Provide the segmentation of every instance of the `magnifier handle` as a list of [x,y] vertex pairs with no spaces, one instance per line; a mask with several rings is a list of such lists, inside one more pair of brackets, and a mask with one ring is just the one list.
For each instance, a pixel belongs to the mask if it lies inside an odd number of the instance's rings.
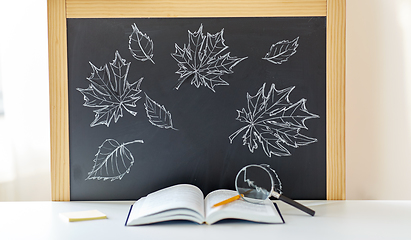
[[278,199],[287,203],[310,215],[313,216],[315,215],[315,211],[293,200],[283,195],[279,195]]

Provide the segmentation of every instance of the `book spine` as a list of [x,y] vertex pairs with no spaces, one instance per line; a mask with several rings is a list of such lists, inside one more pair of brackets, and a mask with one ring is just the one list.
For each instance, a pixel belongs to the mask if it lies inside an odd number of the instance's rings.
[[127,226],[128,220],[132,210],[133,206],[134,205],[131,205],[129,211],[125,222],[125,226]]

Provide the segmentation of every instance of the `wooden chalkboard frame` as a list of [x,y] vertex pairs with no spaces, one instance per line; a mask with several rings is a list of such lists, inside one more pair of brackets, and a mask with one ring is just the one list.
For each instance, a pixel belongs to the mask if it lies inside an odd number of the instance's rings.
[[229,0],[217,1],[199,0],[193,1],[175,0],[171,1],[167,0],[134,1],[118,0],[114,1],[106,0],[48,0],[48,29],[49,51],[50,110],[51,142],[51,167],[52,201],[70,201],[69,137],[67,52],[67,39],[66,22],[67,18],[114,18],[159,17],[264,17],[287,16],[327,16],[327,24],[326,89],[327,101],[326,106],[327,156],[327,200],[345,200],[345,28],[346,24],[345,15],[346,4],[344,0],[260,0],[256,1],[248,0]]

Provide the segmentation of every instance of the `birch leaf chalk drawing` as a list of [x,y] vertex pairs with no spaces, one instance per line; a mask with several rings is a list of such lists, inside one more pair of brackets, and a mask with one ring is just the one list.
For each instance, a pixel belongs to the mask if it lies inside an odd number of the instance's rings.
[[131,63],[126,63],[126,60],[121,57],[117,50],[113,62],[109,63],[110,69],[107,64],[99,68],[89,62],[93,71],[87,80],[90,82],[89,87],[86,89],[77,88],[83,95],[85,102],[83,106],[94,108],[97,108],[92,112],[95,112],[95,120],[89,125],[92,127],[102,124],[109,126],[113,118],[116,123],[119,118],[123,116],[123,109],[125,110],[134,116],[138,113],[131,108],[136,107],[136,102],[141,98],[139,95],[141,91],[140,87],[143,77],[133,83],[130,84],[127,79],[129,68]]
[[160,128],[178,130],[173,127],[173,126],[171,114],[164,106],[159,104],[150,98],[145,94],[146,96],[146,101],[144,104],[146,111],[147,116],[151,124]]
[[298,43],[299,37],[298,37],[291,41],[287,40],[284,40],[276,43],[272,45],[269,52],[262,59],[266,60],[275,64],[281,64],[284,62],[288,61],[289,58],[297,52]]
[[145,61],[150,60],[154,65],[155,63],[153,60],[153,54],[154,56],[153,49],[154,45],[153,42],[147,34],[140,31],[135,23],[132,26],[133,31],[131,35],[129,37],[129,49],[131,53],[134,58],[141,61]]
[[112,181],[117,180],[121,180],[125,174],[129,172],[134,163],[134,158],[132,154],[126,146],[127,145],[135,143],[143,143],[143,140],[135,140],[127,143],[119,144],[116,140],[112,139],[108,139],[103,142],[99,149],[94,160],[94,165],[92,169],[88,174],[87,180],[110,180]]
[[238,115],[236,120],[248,124],[229,136],[230,144],[242,131],[243,144],[248,146],[250,152],[253,153],[260,143],[263,150],[268,157],[274,156],[287,156],[291,155],[289,151],[284,145],[296,148],[300,146],[307,145],[311,143],[317,142],[317,139],[300,134],[300,129],[308,129],[305,124],[305,120],[313,118],[319,118],[319,116],[308,111],[305,105],[307,99],[302,99],[295,103],[291,103],[288,96],[295,87],[291,87],[280,90],[275,89],[275,84],[272,84],[267,96],[264,92],[265,88],[265,82],[256,95],[252,96],[247,93],[247,109],[237,110]]
[[205,36],[203,33],[203,25],[201,24],[198,30],[194,32],[188,31],[188,35],[189,43],[182,48],[175,44],[175,52],[170,55],[177,61],[179,69],[176,73],[180,74],[178,82],[174,88],[178,90],[183,82],[187,80],[191,80],[191,84],[198,88],[202,85],[215,92],[214,87],[218,85],[228,85],[230,84],[221,78],[224,74],[229,74],[233,73],[232,68],[248,57],[239,58],[230,56],[230,52],[224,54],[224,51],[229,47],[223,42],[225,41],[223,35],[224,29],[214,34],[207,33]]

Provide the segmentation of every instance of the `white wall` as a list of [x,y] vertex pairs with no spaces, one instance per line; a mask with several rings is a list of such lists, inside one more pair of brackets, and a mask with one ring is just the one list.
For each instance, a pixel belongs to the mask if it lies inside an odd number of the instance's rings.
[[[411,199],[411,159],[409,155],[411,147],[411,0],[347,0],[347,68],[346,97],[347,199]],[[50,200],[48,87],[47,36],[47,23],[46,0],[23,0],[5,1],[1,0],[0,5],[0,29],[10,37],[0,37],[0,76],[5,94],[5,110],[11,125],[0,130],[0,163],[4,172],[0,171],[0,200]],[[6,163],[7,153],[17,159],[16,164]],[[5,150],[10,142],[14,142],[10,151]],[[4,171],[5,167],[13,172]]]
[[411,199],[411,159],[410,155],[411,145],[411,0],[347,0],[347,57],[346,108],[347,199]]
[[0,28],[1,32],[0,43],[0,80],[4,94],[4,108],[5,116],[0,121],[0,201],[29,200],[51,200],[49,134],[49,108],[47,26],[47,0],[16,0],[10,1],[0,0]]

